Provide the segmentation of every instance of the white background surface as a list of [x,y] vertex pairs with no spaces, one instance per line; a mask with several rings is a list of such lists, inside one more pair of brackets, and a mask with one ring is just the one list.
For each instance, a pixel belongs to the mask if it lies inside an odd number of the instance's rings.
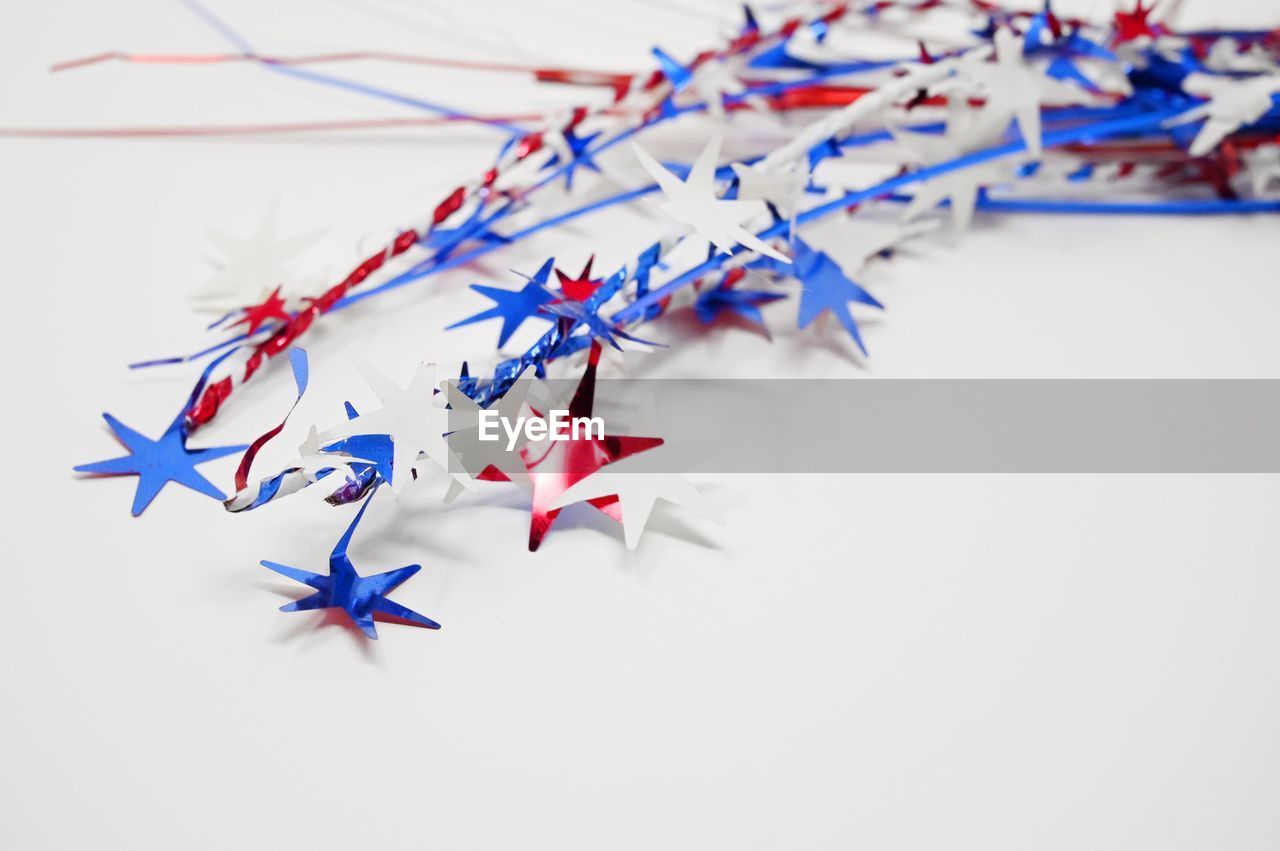
[[[480,128],[234,140],[0,141],[0,252],[5,268],[6,605],[0,620],[0,846],[13,849],[478,848],[1271,849],[1280,843],[1275,653],[1280,639],[1276,477],[922,476],[743,477],[705,483],[731,522],[724,530],[676,513],[660,514],[636,555],[623,550],[620,531],[587,513],[565,515],[536,555],[525,552],[526,506],[505,490],[449,508],[427,487],[372,507],[351,551],[364,573],[422,562],[425,566],[395,597],[446,625],[436,633],[385,625],[376,644],[311,614],[278,614],[292,589],[256,564],[263,557],[318,570],[352,512],[323,509],[313,493],[243,516],[171,485],[140,520],[128,517],[133,478],[77,482],[69,467],[118,451],[97,414],[106,409],[146,433],[159,433],[191,386],[191,369],[127,375],[124,362],[191,349],[201,326],[184,299],[209,273],[207,227],[248,235],[270,198],[281,198],[285,233],[328,226],[330,236],[297,264],[313,284],[339,276],[380,236],[421,218],[462,177],[486,168],[500,137]],[[963,240],[927,240],[866,278],[890,310],[866,329],[871,361],[851,360],[834,326],[814,338],[781,330],[774,345],[739,329],[684,343],[646,364],[653,374],[934,376],[1280,377],[1276,220],[982,218]],[[164,68],[106,65],[50,77],[49,63],[107,49],[184,53],[226,47],[178,2],[3,2],[0,114],[9,127],[302,120],[413,113],[248,67]],[[684,57],[715,40],[717,7],[706,3],[240,2],[214,6],[264,52],[374,47],[479,58],[506,58],[621,69],[645,67],[652,43]],[[606,215],[344,314],[311,338],[314,387],[298,417],[334,421],[342,398],[369,401],[347,359],[356,350],[404,381],[418,359],[490,365],[494,325],[443,334],[443,326],[480,308],[468,282],[514,283],[504,270],[554,254],[573,270],[593,251],[620,258],[640,244]],[[576,95],[480,75],[369,66],[327,69],[481,112],[567,104]],[[279,368],[200,436],[201,445],[243,442],[280,418],[293,389]],[[1280,23],[1280,3],[1210,4],[1219,23]],[[201,468],[227,488],[235,460]],[[783,330],[793,306],[769,314]]]

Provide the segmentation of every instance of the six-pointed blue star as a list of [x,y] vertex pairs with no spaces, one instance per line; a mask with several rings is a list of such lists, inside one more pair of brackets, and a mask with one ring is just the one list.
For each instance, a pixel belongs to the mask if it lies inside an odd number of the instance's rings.
[[672,85],[673,92],[680,92],[692,82],[693,76],[692,70],[679,62],[660,48],[655,45],[651,51],[653,56],[657,59],[660,68]]
[[862,287],[845,275],[839,264],[824,252],[814,250],[798,238],[794,245],[792,273],[802,284],[802,288],[797,324],[802,329],[812,323],[825,311],[830,311],[841,323],[865,356],[867,351],[849,307],[850,301],[880,309],[884,306]]
[[814,322],[824,311],[830,311],[839,320],[863,354],[868,354],[858,327],[849,309],[849,302],[855,302],[883,310],[883,305],[864,289],[848,277],[837,262],[824,252],[813,249],[797,237],[792,244],[793,252],[792,263],[788,265],[766,257],[750,262],[748,268],[762,269],[796,278],[802,285],[797,324],[801,330]]
[[186,445],[185,408],[160,437],[153,440],[130,428],[108,413],[102,415],[117,438],[129,451],[129,455],[103,461],[79,465],[73,468],[77,472],[106,476],[138,475],[138,482],[132,507],[132,516],[139,516],[167,483],[172,481],[215,499],[223,500],[226,496],[207,479],[194,469],[196,465],[228,455],[245,451],[246,445],[198,449],[189,449]]
[[[563,136],[569,152],[569,162],[564,167],[565,188],[571,191],[574,172],[579,167],[585,167],[597,173],[601,172],[600,167],[593,161],[589,145],[603,134],[599,132],[586,136],[579,136],[570,128],[564,132]],[[560,165],[560,155],[558,154],[549,160],[544,169]]]
[[434,227],[420,240],[426,247],[436,249],[436,257],[439,261],[448,257],[469,240],[492,243],[510,243],[508,238],[489,230],[489,220],[484,215],[484,207],[479,207],[463,223],[453,228]]
[[[665,348],[665,345],[639,338],[622,331],[618,324],[611,324],[599,315],[599,307],[594,303],[599,299],[593,298],[584,303],[570,300],[561,300],[542,308],[546,313],[572,321],[571,330],[580,325],[585,327],[589,337],[608,344],[615,349],[621,351],[621,347],[615,338],[620,338],[633,342]],[[617,273],[601,285],[600,290],[606,292],[615,292],[625,278],[625,270]]]
[[495,302],[496,306],[448,326],[447,330],[500,317],[502,322],[498,345],[502,347],[527,319],[549,319],[540,309],[542,305],[555,301],[555,297],[545,287],[555,261],[549,259],[521,290],[514,291],[477,284],[470,285],[472,289]]
[[282,606],[281,611],[301,611],[340,607],[369,638],[377,640],[374,615],[380,613],[432,629],[440,629],[440,624],[406,607],[387,598],[388,594],[420,570],[417,564],[363,578],[356,571],[347,554],[352,535],[372,498],[371,493],[331,553],[328,575],[319,574],[264,560],[260,562],[263,566],[315,589],[316,593]]
[[[731,311],[752,322],[765,326],[760,307],[766,304],[786,298],[784,294],[753,290],[741,290],[721,285],[700,293],[695,305],[695,312],[700,321],[706,324],[711,322],[726,311]],[[769,330],[765,327],[766,336]]]

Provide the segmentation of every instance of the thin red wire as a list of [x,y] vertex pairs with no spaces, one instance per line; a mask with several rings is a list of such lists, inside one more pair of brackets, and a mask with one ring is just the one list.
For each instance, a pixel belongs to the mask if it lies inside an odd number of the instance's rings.
[[203,54],[149,54],[109,51],[98,54],[57,63],[50,67],[53,73],[110,61],[116,61],[135,64],[214,64],[238,62],[250,62],[281,65],[300,65],[367,60],[492,72],[532,74],[540,79],[555,80],[591,85],[619,85],[631,79],[632,75],[612,72],[566,68],[544,68],[515,64],[452,59],[382,51],[349,51],[288,57],[241,53]]

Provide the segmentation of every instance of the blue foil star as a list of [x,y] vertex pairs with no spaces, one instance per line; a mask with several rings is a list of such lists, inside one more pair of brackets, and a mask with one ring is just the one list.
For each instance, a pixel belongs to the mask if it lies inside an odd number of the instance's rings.
[[[599,132],[585,136],[579,136],[570,128],[562,134],[568,149],[569,161],[564,166],[564,172],[565,186],[568,191],[572,189],[573,176],[577,168],[583,167],[600,174],[601,169],[593,160],[589,145],[603,134]],[[547,162],[543,169],[560,165],[561,155],[557,154]]]
[[351,538],[372,498],[371,493],[331,553],[329,575],[322,575],[263,560],[263,566],[315,589],[316,593],[280,607],[282,612],[341,608],[370,639],[378,639],[373,618],[376,612],[433,629],[440,629],[440,624],[385,597],[422,568],[416,564],[368,577],[358,575],[347,554]]
[[[665,345],[636,337],[624,331],[616,324],[612,324],[599,315],[599,308],[591,305],[597,299],[591,299],[586,304],[569,300],[562,300],[543,308],[545,313],[570,321],[570,331],[579,326],[586,327],[588,337],[605,343],[619,351],[623,351],[616,338],[646,345],[665,348]],[[626,271],[622,270],[603,283],[600,290],[610,292],[615,291],[625,279]]]
[[797,324],[802,329],[814,322],[824,311],[830,311],[840,322],[864,355],[868,354],[848,304],[852,301],[882,310],[884,306],[862,287],[846,276],[838,263],[824,252],[815,250],[797,237],[792,244],[793,251],[792,264],[786,265],[765,257],[749,263],[748,268],[758,268],[793,277],[801,282],[802,288]]
[[510,239],[489,230],[489,219],[484,217],[484,207],[479,207],[461,224],[453,228],[434,227],[419,241],[426,246],[436,250],[436,260],[442,260],[450,256],[465,243],[469,241],[478,241],[484,243],[509,243]]
[[883,305],[864,289],[845,275],[838,263],[824,252],[814,250],[797,238],[793,260],[793,273],[803,284],[797,323],[801,330],[813,322],[825,311],[830,311],[841,323],[865,356],[867,351],[848,304],[854,302],[882,309]]
[[226,496],[207,479],[194,469],[196,465],[248,449],[246,445],[198,449],[189,449],[186,445],[185,408],[159,438],[153,440],[130,428],[108,413],[102,415],[117,438],[130,451],[128,456],[75,466],[76,472],[107,476],[138,475],[138,482],[132,507],[132,516],[139,516],[149,505],[168,482],[175,482],[212,498],[223,500]]
[[550,318],[540,311],[542,305],[555,301],[555,297],[545,287],[554,264],[553,259],[546,262],[521,290],[514,291],[472,283],[471,289],[494,301],[496,306],[448,326],[448,330],[495,318],[502,318],[498,347],[503,346],[525,321],[532,318],[545,320]]
[[764,291],[735,289],[721,284],[700,294],[694,306],[697,317],[703,324],[709,324],[726,311],[731,311],[748,320],[764,327],[767,336],[768,332],[760,307],[771,302],[787,298],[783,294]]
[[652,55],[656,58],[663,73],[672,84],[673,92],[680,92],[692,82],[693,74],[690,68],[680,63],[656,45],[651,51]]

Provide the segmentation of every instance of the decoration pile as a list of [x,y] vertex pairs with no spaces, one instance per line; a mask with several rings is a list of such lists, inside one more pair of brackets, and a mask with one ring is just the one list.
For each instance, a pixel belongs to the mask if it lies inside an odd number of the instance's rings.
[[[399,495],[433,464],[449,476],[449,498],[499,481],[524,490],[533,506],[528,545],[536,550],[564,507],[583,500],[623,524],[627,546],[635,547],[656,499],[667,499],[714,518],[714,509],[680,476],[644,472],[643,458],[662,443],[660,437],[589,435],[565,442],[478,443],[473,425],[482,409],[498,409],[504,417],[548,410],[539,388],[551,365],[585,349],[588,361],[569,411],[590,415],[597,367],[604,350],[653,346],[636,333],[675,311],[691,310],[710,330],[722,316],[763,326],[788,303],[800,329],[829,312],[864,357],[868,351],[858,317],[883,305],[858,282],[862,264],[930,231],[927,222],[943,216],[962,232],[977,212],[1181,215],[1280,213],[1280,32],[1179,32],[1166,14],[1140,3],[1099,22],[1060,16],[1048,2],[1037,12],[1010,11],[981,0],[879,0],[872,2],[797,2],[760,18],[750,7],[727,43],[683,60],[654,47],[654,69],[633,74],[470,65],[484,72],[530,72],[550,84],[607,88],[609,102],[556,116],[478,116],[313,71],[311,66],[357,59],[449,64],[448,60],[388,55],[262,56],[224,27],[239,52],[211,57],[144,57],[114,52],[61,67],[108,60],[246,62],[422,110],[434,121],[478,121],[506,135],[489,170],[465,182],[340,280],[304,299],[282,296],[283,264],[315,235],[279,240],[273,211],[252,240],[221,239],[230,262],[199,295],[200,306],[218,312],[223,340],[198,354],[135,366],[212,359],[167,430],[155,441],[105,415],[130,455],[75,468],[89,474],[139,476],[132,512],[139,515],[169,481],[224,500],[229,512],[255,510],[311,486],[326,487],[330,504],[363,503],[334,550],[327,576],[262,562],[317,591],[285,610],[340,606],[372,638],[375,612],[433,628],[438,624],[385,598],[416,566],[361,579],[345,555],[352,534],[379,487]],[[433,365],[422,364],[406,389],[369,364],[358,366],[382,406],[362,413],[348,403],[346,421],[311,429],[295,460],[265,477],[253,469],[255,458],[285,422],[243,447],[193,448],[188,442],[229,405],[253,401],[248,386],[278,355],[289,353],[300,400],[308,387],[308,365],[300,345],[318,323],[335,321],[351,305],[458,268],[536,233],[650,195],[671,219],[668,236],[636,248],[633,262],[597,277],[590,262],[576,275],[548,259],[514,288],[499,280],[473,284],[479,309],[448,327],[495,321],[499,348],[529,322],[548,326],[532,346],[487,372],[441,383]],[[721,163],[721,138],[734,133],[741,112],[802,117],[784,143],[745,159]],[[871,231],[870,213],[899,205],[901,226],[843,266],[805,231],[820,219],[840,218],[851,239]],[[653,128],[700,114],[718,126],[689,166],[657,160],[646,140]],[[605,153],[620,146],[625,166],[652,182],[605,198],[577,203]],[[871,152],[897,164],[885,177],[851,186],[831,167]],[[243,450],[232,496],[225,497],[194,468],[203,461]],[[677,247],[699,245],[695,263],[679,268]],[[416,260],[393,275],[383,268],[401,254]],[[320,127],[277,127],[226,132],[293,132]],[[544,206],[553,183],[565,189]]]

